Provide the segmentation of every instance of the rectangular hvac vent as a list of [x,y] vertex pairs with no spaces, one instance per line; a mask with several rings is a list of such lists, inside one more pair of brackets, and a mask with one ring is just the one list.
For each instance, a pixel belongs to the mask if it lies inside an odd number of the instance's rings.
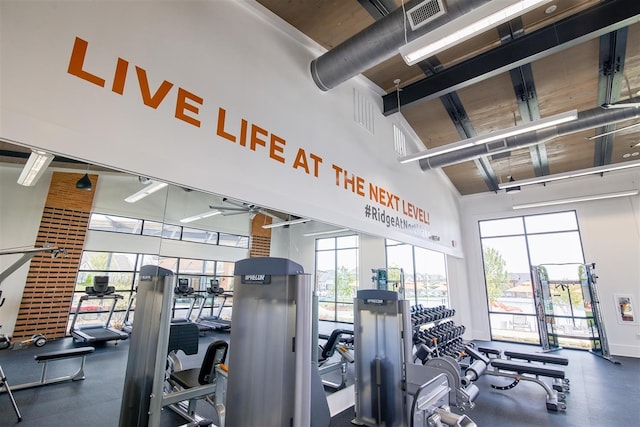
[[488,153],[489,152],[505,148],[507,147],[507,144],[505,139],[504,139],[493,142],[488,142],[486,145]]
[[406,14],[412,30],[414,31],[446,13],[446,9],[442,0],[425,0],[407,11]]
[[398,156],[406,156],[406,139],[405,135],[400,128],[393,124],[394,138],[394,150]]
[[363,97],[355,88],[353,92],[354,96],[354,121],[359,124],[373,134],[374,132],[374,111],[373,104],[369,100]]

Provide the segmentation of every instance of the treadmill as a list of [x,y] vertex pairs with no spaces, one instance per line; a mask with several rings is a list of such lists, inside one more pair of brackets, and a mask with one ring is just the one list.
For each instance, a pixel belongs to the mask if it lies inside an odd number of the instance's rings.
[[[117,301],[123,298],[121,295],[115,293],[115,287],[108,285],[109,281],[109,276],[95,276],[93,286],[86,287],[85,294],[80,299],[76,308],[70,329],[74,342],[89,343],[113,341],[126,340],[129,336],[126,332],[113,328],[109,326]],[[108,301],[112,301],[105,323],[95,324],[86,324],[78,325],[77,321],[81,312],[81,308],[84,303],[90,300],[98,300],[102,302]]]
[[[203,298],[202,296],[196,293],[194,289],[190,284],[188,278],[178,278],[177,284],[174,288],[174,295],[172,311],[173,315],[171,322],[172,324],[181,323],[193,323],[191,317],[197,300]],[[176,317],[175,314],[177,310],[185,310],[185,307],[181,308],[175,307],[179,299],[186,299],[190,300],[185,317]]]
[[[200,325],[204,325],[217,330],[230,330],[231,326],[231,320],[224,319],[221,317],[223,309],[232,307],[227,304],[228,299],[233,297],[233,294],[229,292],[225,292],[223,288],[219,286],[219,281],[216,279],[210,279],[210,285],[212,286],[206,288],[207,294],[204,301],[200,306],[196,322]],[[205,303],[208,298],[211,298],[210,315],[203,315],[203,310],[206,304]],[[216,305],[216,300],[218,300],[217,312],[214,316],[213,310]]]

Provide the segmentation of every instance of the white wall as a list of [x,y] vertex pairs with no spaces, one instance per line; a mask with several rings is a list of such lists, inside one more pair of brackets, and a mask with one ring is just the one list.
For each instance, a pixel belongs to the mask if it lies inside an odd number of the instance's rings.
[[640,188],[640,173],[636,171],[607,172],[603,177],[593,176],[549,183],[545,185],[523,187],[523,192],[513,195],[503,193],[478,195],[463,197],[461,201],[463,236],[468,278],[465,294],[468,301],[473,301],[469,308],[470,320],[466,325],[470,326],[473,338],[489,340],[490,336],[478,224],[479,220],[500,218],[531,214],[576,210],[586,263],[595,262],[601,308],[604,315],[606,329],[612,354],[640,357],[640,325],[619,324],[614,298],[615,294],[632,294],[636,319],[640,316],[640,197],[636,196],[545,207],[523,210],[512,210],[511,206],[515,204],[610,193]]
[[[401,117],[384,117],[380,91],[363,78],[352,79],[329,92],[319,91],[309,73],[309,63],[320,50],[284,24],[278,27],[261,13],[254,1],[213,0],[196,2],[0,2],[0,48],[3,53],[3,71],[0,77],[3,100],[0,112],[0,137],[35,147],[211,193],[220,194],[278,210],[339,225],[368,234],[383,236],[462,256],[461,249],[450,242],[461,241],[457,195],[439,171],[421,171],[417,164],[400,165],[394,150],[393,124],[405,128]],[[369,129],[354,121],[355,95],[373,108]],[[160,86],[170,87],[165,95],[143,103],[145,90],[153,97]],[[395,220],[393,226],[366,213],[375,211]],[[412,205],[428,215],[428,224],[417,219]],[[247,144],[240,141],[243,123],[249,128]],[[439,243],[426,239],[429,233],[442,237]],[[135,67],[145,70],[147,79],[140,79]],[[361,179],[361,189],[346,182]],[[384,198],[371,189],[384,188]],[[264,141],[251,148],[252,140]]]

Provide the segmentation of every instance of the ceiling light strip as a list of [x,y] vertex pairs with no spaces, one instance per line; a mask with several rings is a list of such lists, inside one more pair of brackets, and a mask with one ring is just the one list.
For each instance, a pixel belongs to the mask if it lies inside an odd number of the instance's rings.
[[640,166],[640,160],[635,161],[630,161],[618,163],[610,165],[601,166],[574,171],[544,176],[510,182],[502,183],[498,185],[498,189],[504,189],[512,187],[544,183],[548,182],[601,173],[632,168]]
[[351,230],[347,228],[340,228],[342,229],[337,229],[322,231],[307,233],[303,234],[304,237],[309,237],[325,235],[338,233],[347,232]]
[[491,1],[447,23],[400,47],[399,51],[404,60],[408,65],[412,65],[427,57],[432,56],[442,51],[465,41],[489,29],[494,28],[551,0],[501,0],[499,1]]
[[43,151],[32,151],[17,181],[18,184],[25,186],[34,186],[38,180],[44,173],[47,168],[54,158],[54,155]]
[[585,139],[590,140],[596,139],[605,136],[619,132],[630,129],[635,127],[640,126],[640,122],[634,124],[613,130],[608,132],[603,133],[590,137],[585,138]]
[[406,163],[436,156],[437,155],[460,150],[473,146],[484,144],[502,139],[550,127],[571,121],[576,120],[578,116],[577,109],[569,111],[538,120],[521,124],[513,127],[470,138],[405,156],[398,159],[400,163]]
[[181,223],[187,223],[206,218],[221,214],[223,212],[215,210],[211,210],[206,212],[196,215],[181,219],[180,220]]
[[163,188],[167,187],[168,185],[167,183],[159,182],[151,182],[153,183],[139,191],[126,198],[125,197],[125,201],[129,203],[134,203],[158,191]]
[[637,190],[632,190],[628,191],[588,196],[555,200],[522,204],[518,204],[511,206],[514,210],[558,205],[563,204],[591,201],[623,197],[638,195],[639,191]]
[[268,224],[263,225],[262,228],[265,229],[269,229],[279,227],[304,223],[310,221],[310,219],[300,218],[298,219],[292,220],[274,223]]

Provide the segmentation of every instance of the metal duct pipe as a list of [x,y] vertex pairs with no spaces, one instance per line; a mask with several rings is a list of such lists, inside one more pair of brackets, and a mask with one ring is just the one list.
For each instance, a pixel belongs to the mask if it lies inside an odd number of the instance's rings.
[[312,61],[310,66],[313,79],[316,84],[321,90],[326,91],[386,60],[397,54],[400,47],[405,44],[405,27],[406,29],[406,42],[411,41],[424,34],[453,20],[490,1],[491,0],[446,0],[447,13],[413,32],[407,21],[406,25],[404,12],[426,0],[412,0],[405,5],[392,12]]
[[579,112],[576,120],[547,128],[518,135],[450,152],[419,160],[421,170],[428,170],[452,165],[475,159],[484,156],[492,155],[549,141],[557,137],[566,135],[640,117],[640,108],[636,107],[608,109],[598,107],[593,109]]

